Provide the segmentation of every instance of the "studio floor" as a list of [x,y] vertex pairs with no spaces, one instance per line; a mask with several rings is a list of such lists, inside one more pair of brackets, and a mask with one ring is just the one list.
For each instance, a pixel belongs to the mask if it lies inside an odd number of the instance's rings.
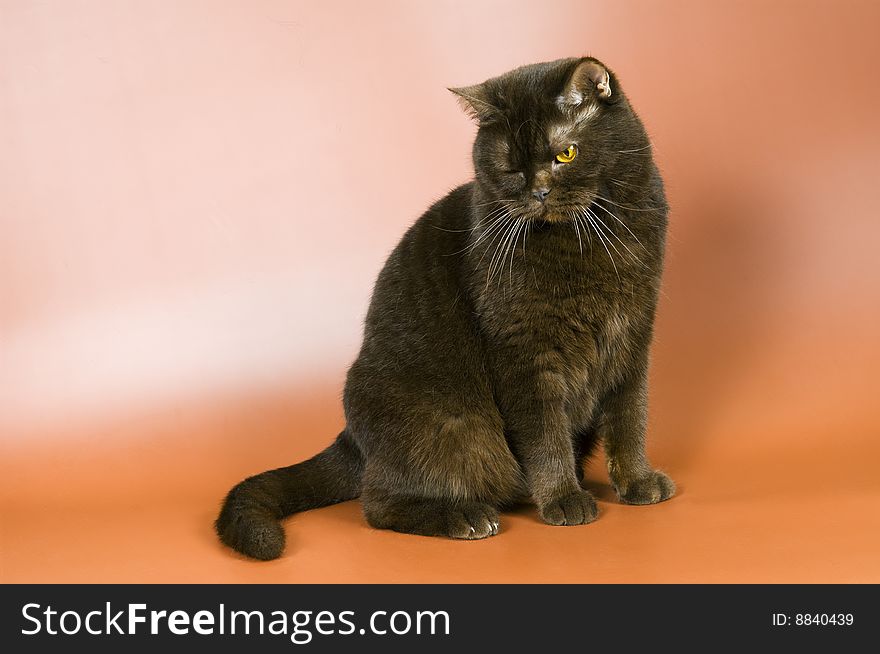
[[[500,536],[481,541],[461,542],[410,536],[368,528],[355,501],[298,515],[287,521],[288,549],[281,559],[266,563],[250,562],[219,545],[210,526],[225,490],[245,475],[306,457],[326,444],[342,424],[337,390],[331,386],[300,393],[288,388],[246,399],[227,398],[106,419],[100,424],[71,426],[64,438],[30,438],[28,447],[4,448],[3,464],[1,577],[3,582],[265,582],[276,583],[323,582],[495,582],[880,582],[880,481],[876,472],[876,425],[851,423],[843,433],[768,435],[745,423],[682,449],[679,441],[654,436],[653,461],[676,478],[680,493],[671,501],[648,507],[621,506],[609,488],[600,455],[587,471],[600,504],[600,518],[592,525],[567,528],[542,525],[532,508],[504,515]],[[815,441],[824,437],[828,446],[816,450]],[[812,445],[798,449],[800,438]]]

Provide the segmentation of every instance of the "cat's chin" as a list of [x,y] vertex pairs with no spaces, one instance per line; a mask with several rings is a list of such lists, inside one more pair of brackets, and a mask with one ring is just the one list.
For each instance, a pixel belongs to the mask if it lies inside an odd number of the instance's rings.
[[561,214],[549,214],[536,218],[530,219],[533,231],[540,232],[544,232],[555,229],[560,228],[564,225],[571,223],[571,219]]
[[540,213],[530,219],[537,223],[556,224],[560,223],[571,222],[571,217],[563,213],[548,210]]
[[537,207],[526,205],[518,208],[518,217],[533,223],[556,223],[568,221],[569,219],[565,214],[550,207],[542,206]]

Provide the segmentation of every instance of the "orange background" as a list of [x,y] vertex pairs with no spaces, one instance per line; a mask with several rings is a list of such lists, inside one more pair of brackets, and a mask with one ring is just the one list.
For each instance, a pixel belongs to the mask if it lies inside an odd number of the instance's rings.
[[[880,582],[880,424],[876,376],[880,360],[880,275],[877,262],[880,87],[877,82],[879,4],[874,2],[170,2],[0,2],[0,434],[2,438],[0,579],[5,582],[444,581]],[[500,538],[458,543],[369,530],[356,501],[297,516],[288,522],[289,547],[283,559],[258,565],[220,547],[210,526],[225,490],[246,475],[308,457],[328,444],[343,424],[339,398],[346,367],[356,353],[373,278],[397,239],[430,202],[469,177],[472,128],[444,87],[473,83],[523,63],[591,53],[614,67],[652,135],[672,206],[669,250],[652,367],[651,456],[679,482],[680,495],[663,505],[633,508],[615,503],[600,459],[589,470],[600,500],[600,520],[584,528],[542,526],[530,508],[504,517]]]

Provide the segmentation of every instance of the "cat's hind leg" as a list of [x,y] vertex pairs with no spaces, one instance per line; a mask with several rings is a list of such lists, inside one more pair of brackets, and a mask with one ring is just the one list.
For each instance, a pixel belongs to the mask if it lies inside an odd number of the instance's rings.
[[365,516],[370,526],[406,533],[428,536],[435,536],[469,540],[486,538],[497,534],[499,530],[499,514],[495,508],[484,502],[420,497],[410,497],[402,495],[371,492],[363,498]]
[[[497,534],[499,530],[499,509],[526,492],[521,470],[504,437],[500,417],[475,413],[436,413],[432,419],[422,422],[418,431],[411,428],[405,441],[398,437],[395,448],[372,448],[363,477],[361,492],[365,517],[371,526],[407,533],[463,539],[479,539]],[[376,439],[384,444],[387,439]]]

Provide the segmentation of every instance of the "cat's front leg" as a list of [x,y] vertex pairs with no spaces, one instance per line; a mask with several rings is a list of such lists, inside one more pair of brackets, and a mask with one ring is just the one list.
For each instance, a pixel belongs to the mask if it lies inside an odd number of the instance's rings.
[[524,394],[511,407],[508,417],[508,431],[512,447],[524,472],[529,491],[538,508],[543,522],[554,525],[577,525],[589,523],[596,519],[599,511],[592,493],[581,488],[576,474],[575,457],[572,444],[571,426],[562,401],[555,398],[551,400],[542,399],[538,392]]
[[651,467],[646,454],[647,396],[647,374],[646,368],[613,392],[602,404],[603,423],[601,428],[611,482],[622,501],[629,504],[652,504],[668,499],[675,494],[675,484],[666,474]]

